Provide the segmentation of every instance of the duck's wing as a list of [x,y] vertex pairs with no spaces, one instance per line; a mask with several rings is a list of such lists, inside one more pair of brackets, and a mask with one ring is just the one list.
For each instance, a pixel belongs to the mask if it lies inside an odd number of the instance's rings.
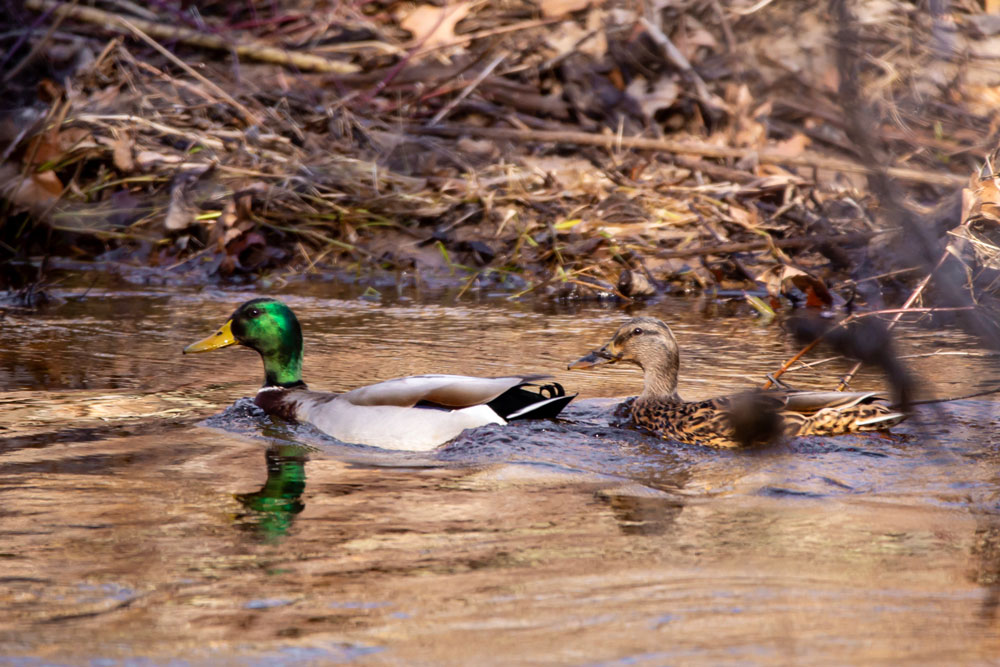
[[435,374],[404,377],[358,388],[337,397],[357,406],[382,406],[413,407],[419,404],[427,404],[453,409],[459,409],[488,403],[513,388],[549,377],[544,375],[526,375],[488,378],[454,375],[439,375]]
[[549,419],[554,418],[575,398],[576,394],[567,395],[563,387],[558,383],[550,383],[539,386],[533,386],[534,383],[524,383],[508,390],[496,398],[486,403],[491,409],[507,421],[522,419]]
[[775,393],[785,399],[785,409],[792,412],[810,413],[827,408],[847,409],[862,404],[884,399],[886,397],[878,392],[849,392],[827,391],[780,391]]
[[906,418],[906,413],[896,410],[888,401],[886,396],[878,392],[846,392],[824,391],[811,392],[795,391],[785,393],[786,406],[782,411],[785,434],[790,436],[797,435],[814,435],[827,436],[866,431],[879,431],[886,430]]

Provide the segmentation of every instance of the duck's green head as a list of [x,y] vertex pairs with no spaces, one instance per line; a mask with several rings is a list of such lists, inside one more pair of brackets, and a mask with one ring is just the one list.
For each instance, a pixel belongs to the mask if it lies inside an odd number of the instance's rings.
[[248,301],[241,305],[218,331],[204,339],[185,347],[184,354],[204,352],[238,344],[252,348],[260,354],[265,368],[265,386],[291,387],[303,384],[301,376],[303,341],[300,324],[290,308],[278,300],[267,298],[259,298]]

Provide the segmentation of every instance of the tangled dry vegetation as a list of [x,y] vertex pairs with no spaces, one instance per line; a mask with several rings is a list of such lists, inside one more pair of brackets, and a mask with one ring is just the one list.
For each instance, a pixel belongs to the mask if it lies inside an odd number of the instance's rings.
[[[839,297],[825,286],[912,284],[928,274],[948,243],[967,271],[962,287],[992,282],[998,267],[990,196],[978,180],[985,156],[997,143],[1000,90],[1000,17],[977,2],[934,3],[868,0],[844,9],[841,2],[678,0],[671,2],[556,0],[357,2],[244,0],[240,2],[7,0],[6,13],[20,28],[0,35],[6,106],[0,127],[1,243],[6,258],[127,270],[158,279],[189,282],[376,268],[451,277],[465,289],[487,284],[512,290],[631,296],[668,288],[765,288],[829,305]],[[963,216],[960,191],[975,173]]]

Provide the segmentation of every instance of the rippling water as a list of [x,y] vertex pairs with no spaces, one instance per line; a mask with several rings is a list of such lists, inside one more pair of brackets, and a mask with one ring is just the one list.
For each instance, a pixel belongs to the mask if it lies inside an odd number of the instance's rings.
[[[11,311],[0,322],[0,654],[0,664],[325,664],[476,664],[545,663],[602,665],[852,663],[995,664],[1000,648],[1000,463],[996,404],[985,398],[925,409],[890,435],[799,439],[764,452],[727,452],[661,442],[612,425],[610,397],[636,393],[642,378],[629,368],[567,373],[565,364],[605,340],[627,313],[615,305],[389,298],[377,302],[317,288],[284,296],[300,316],[306,336],[305,376],[315,388],[339,391],[380,379],[427,371],[496,375],[515,370],[549,373],[581,397],[557,420],[478,429],[431,454],[394,453],[336,443],[307,427],[271,423],[245,400],[261,382],[257,355],[239,348],[182,358],[180,348],[216,329],[250,293],[64,290],[62,303],[30,315]],[[756,384],[798,348],[778,327],[759,327],[743,308],[706,298],[672,299],[631,310],[665,318],[682,345],[681,394],[693,400]],[[997,383],[1000,363],[959,332],[907,328],[900,338],[926,396],[957,395]],[[801,387],[830,388],[850,364],[830,360],[785,377]],[[856,387],[881,387],[877,374],[860,374]]]

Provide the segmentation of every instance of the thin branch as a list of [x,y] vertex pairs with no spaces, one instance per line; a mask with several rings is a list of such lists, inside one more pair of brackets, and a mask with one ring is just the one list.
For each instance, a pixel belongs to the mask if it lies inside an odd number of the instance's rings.
[[887,175],[903,181],[953,187],[967,184],[968,177],[944,172],[933,172],[897,167],[882,168],[837,158],[829,158],[806,152],[793,157],[775,149],[760,149],[720,146],[699,142],[688,142],[642,137],[623,137],[576,131],[529,130],[450,125],[429,127],[416,125],[404,126],[411,133],[450,137],[467,135],[482,138],[523,142],[555,143],[596,146],[612,150],[627,148],[726,159],[742,159],[752,156],[761,163],[790,165],[850,173],[870,173],[883,172]]
[[[420,57],[432,52],[460,46],[464,46],[483,38],[546,26],[562,21],[563,17],[528,20],[509,25],[486,29],[475,32],[457,36],[455,40],[416,51],[415,56]],[[413,47],[419,49],[423,41]]]
[[[935,357],[951,356],[970,357],[991,357],[1000,356],[1000,352],[976,352],[947,350],[937,350],[933,352],[902,355],[898,355],[897,359],[917,359]],[[794,371],[806,369],[814,369],[819,366],[833,362],[846,359],[843,355],[838,355],[809,362],[802,362],[797,366],[789,370]]]
[[[294,67],[299,70],[341,74],[356,73],[360,68],[353,64],[324,58],[308,53],[290,52],[283,49],[259,44],[233,44],[215,35],[205,34],[178,25],[166,25],[135,18],[131,22],[148,34],[161,39],[174,40],[195,47],[234,52],[239,56],[259,61]],[[25,7],[34,11],[52,11],[58,15],[66,15],[73,19],[98,25],[106,29],[114,30],[119,17],[111,13],[92,7],[73,7],[57,0],[25,0]]]
[[195,70],[157,42],[131,22],[121,17],[116,17],[117,21],[125,27],[136,36],[188,74],[229,104],[243,115],[245,121],[250,125],[257,125],[260,121],[258,117],[219,86]]
[[435,125],[439,122],[446,116],[477,87],[481,84],[484,79],[491,74],[496,67],[510,54],[504,51],[498,55],[464,88],[460,94],[453,99],[446,105],[429,121],[428,125]]
[[802,348],[797,354],[783,364],[783,366],[775,373],[769,375],[767,380],[762,387],[762,389],[769,389],[775,383],[774,381],[782,375],[797,361],[819,344],[822,339],[821,335]]
[[877,235],[887,233],[892,230],[877,232],[861,232],[844,234],[818,235],[785,239],[770,239],[757,241],[725,243],[709,246],[700,246],[692,248],[664,251],[656,253],[656,257],[664,259],[721,254],[726,254],[764,250],[770,250],[774,248],[800,248],[826,244],[845,245],[866,241]]

